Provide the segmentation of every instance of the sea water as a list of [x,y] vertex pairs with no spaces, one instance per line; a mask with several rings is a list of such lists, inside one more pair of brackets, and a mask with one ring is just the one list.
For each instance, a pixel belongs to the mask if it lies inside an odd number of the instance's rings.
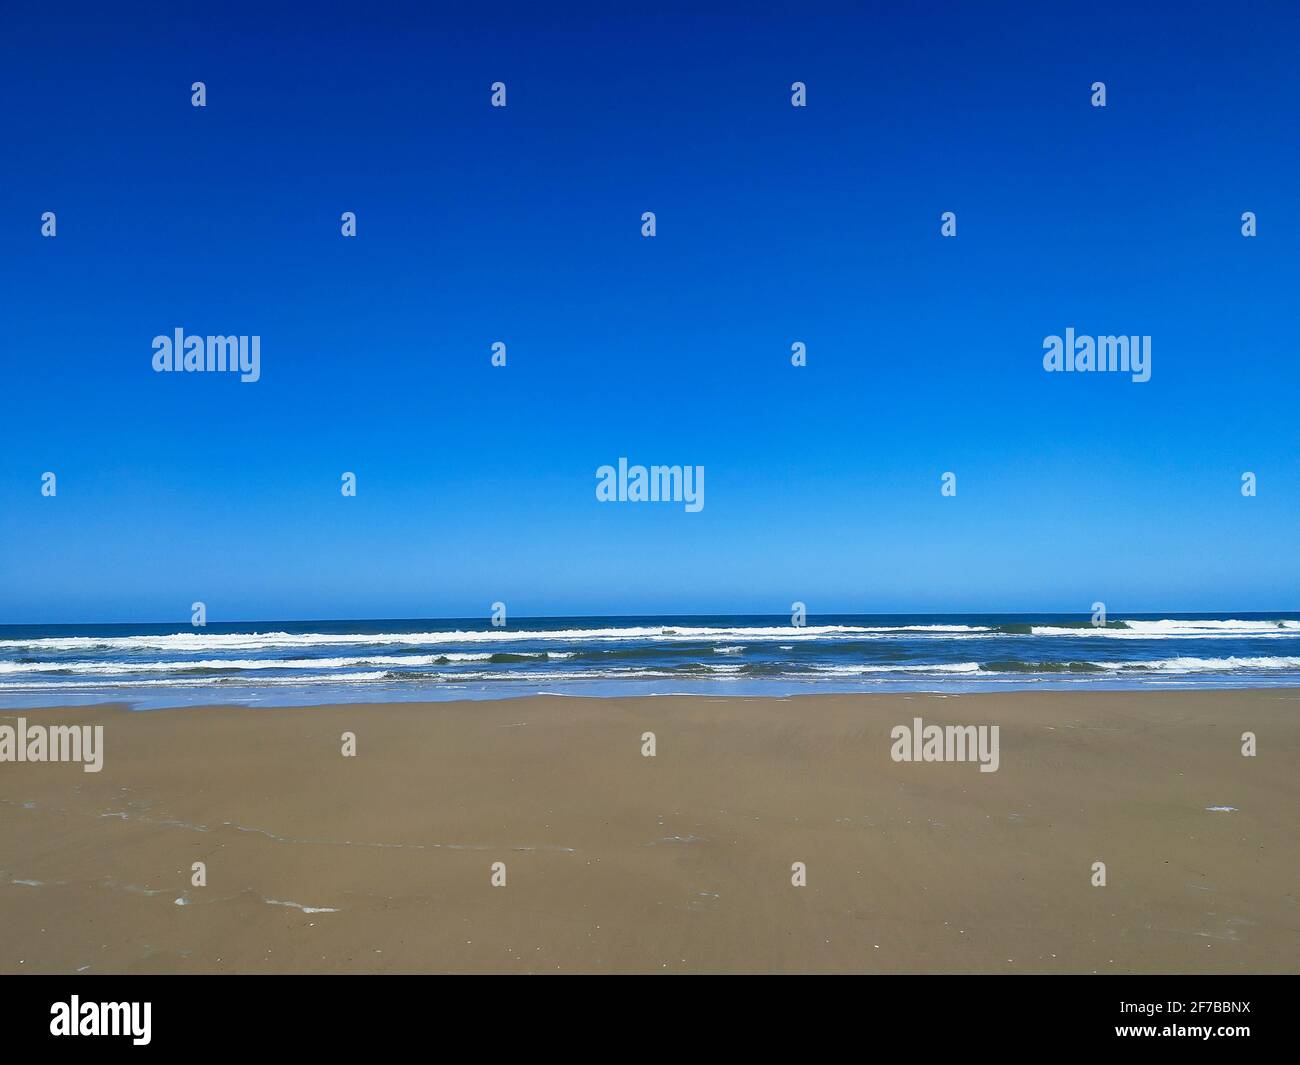
[[334,702],[489,698],[548,693],[575,695],[701,694],[786,696],[800,693],[896,691],[962,692],[1019,689],[1265,687],[1300,685],[1300,614],[1266,614],[1128,615],[1097,626],[1081,615],[810,615],[801,627],[784,616],[580,617],[511,619],[507,627],[494,627],[488,619],[305,621],[204,625],[0,626],[0,707],[30,707],[120,700],[144,708],[202,704],[290,705]]

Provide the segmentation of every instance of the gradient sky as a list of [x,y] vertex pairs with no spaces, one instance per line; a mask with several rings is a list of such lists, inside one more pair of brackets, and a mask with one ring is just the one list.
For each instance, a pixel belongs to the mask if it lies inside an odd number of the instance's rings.
[[[206,601],[209,620],[483,615],[499,599],[515,614],[781,612],[798,599],[812,612],[1073,610],[1300,609],[1300,273],[1299,8],[1296,4],[786,4],[742,16],[701,4],[552,5],[311,5],[70,5],[8,3],[0,27],[0,307],[0,622],[188,621],[191,601]],[[151,338],[174,329],[262,336],[262,381],[151,372]],[[1067,329],[1153,336],[1153,380],[1044,373],[1042,338]],[[706,467],[706,509],[597,503],[595,469],[619,459]],[[958,213],[958,238],[939,237],[940,213]],[[808,83],[808,108],[790,107],[792,81]],[[792,341],[808,344],[809,366],[789,366]],[[1259,475],[1258,498],[1240,496],[1242,471]],[[495,80],[508,84],[508,108],[488,106]],[[340,496],[341,472],[358,473],[358,497]],[[341,237],[339,215],[357,212],[359,236]],[[508,368],[488,364],[495,340],[509,345]],[[1107,82],[1108,107],[1089,106],[1093,81]],[[207,83],[208,107],[190,107],[192,81]],[[1258,238],[1239,235],[1245,210],[1259,215]],[[958,474],[958,497],[940,497],[942,472]],[[39,236],[45,210],[58,213],[58,237]],[[59,475],[57,499],[39,494],[45,470]],[[658,236],[639,236],[644,210],[657,212]]]

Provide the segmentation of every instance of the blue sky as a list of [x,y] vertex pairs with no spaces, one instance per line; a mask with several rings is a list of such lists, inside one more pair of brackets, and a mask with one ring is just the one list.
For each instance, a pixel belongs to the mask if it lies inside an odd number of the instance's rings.
[[[774,5],[744,16],[697,4],[438,11],[436,5],[78,7],[8,5],[0,47],[1,196],[0,622],[188,621],[191,601],[207,602],[209,620],[481,615],[501,599],[513,614],[782,612],[799,599],[813,612],[1080,610],[1293,610],[1300,607],[1300,486],[1297,77],[1295,5],[997,4]],[[262,380],[153,372],[151,339],[174,330],[261,335]],[[1153,379],[1044,373],[1042,338],[1065,331],[1152,335]],[[705,466],[706,508],[597,503],[595,469],[618,460]],[[957,212],[958,237],[939,236],[941,212]],[[57,212],[58,237],[40,237],[41,212]],[[808,107],[790,107],[792,81],[807,82]],[[358,237],[340,236],[341,212],[357,212]],[[341,472],[357,472],[357,498],[340,496]],[[490,84],[507,83],[508,107],[490,107]],[[1257,212],[1259,237],[1239,235],[1245,210]],[[808,367],[789,365],[794,340],[808,344]],[[58,497],[40,496],[42,472],[58,474]],[[1258,497],[1240,496],[1242,472],[1258,474]],[[509,345],[506,369],[488,364],[496,340]],[[193,81],[207,83],[208,107],[189,105]],[[958,474],[957,497],[939,495],[942,472]],[[645,210],[657,212],[658,236],[639,236]],[[1089,105],[1095,80],[1107,83],[1107,107]]]

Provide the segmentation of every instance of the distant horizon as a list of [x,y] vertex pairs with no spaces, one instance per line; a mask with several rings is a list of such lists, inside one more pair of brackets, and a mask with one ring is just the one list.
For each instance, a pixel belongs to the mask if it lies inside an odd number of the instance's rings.
[[[295,617],[273,616],[227,620],[210,618],[201,626],[181,619],[150,620],[18,622],[0,621],[0,628],[59,628],[129,626],[149,628],[175,626],[198,629],[225,626],[263,625],[276,623],[305,624],[452,622],[491,622],[489,611],[478,614],[346,617]],[[767,612],[745,611],[690,612],[511,614],[501,628],[508,629],[516,622],[576,619],[611,620],[680,620],[696,618],[789,618],[791,611]],[[967,617],[1090,617],[1091,610],[1033,610],[969,610],[807,611],[806,619],[824,618]],[[1127,618],[1186,618],[1197,616],[1226,619],[1267,618],[1283,615],[1300,615],[1300,608],[1177,610],[1114,610],[1107,607],[1107,621],[1121,621]]]

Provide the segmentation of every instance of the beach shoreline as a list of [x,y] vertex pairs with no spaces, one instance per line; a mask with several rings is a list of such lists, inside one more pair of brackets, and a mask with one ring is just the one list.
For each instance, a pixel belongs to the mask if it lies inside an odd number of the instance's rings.
[[31,707],[125,702],[144,710],[208,704],[305,707],[342,703],[433,702],[525,697],[546,694],[609,698],[632,696],[789,697],[798,695],[1039,691],[1300,687],[1300,614],[1135,614],[1106,618],[1065,614],[731,615],[513,618],[508,626],[483,618],[73,625],[0,625],[0,706]]
[[[0,711],[0,723],[103,727],[102,766],[0,762],[0,971],[62,973],[337,972],[1294,972],[1300,969],[1294,812],[1300,805],[1300,690],[1258,688],[1225,690],[863,694],[749,698],[719,696],[529,697],[485,701],[129,711],[124,705]],[[919,720],[930,726],[998,726],[1001,750],[995,772],[972,762],[895,762],[891,731]],[[1255,754],[1243,755],[1243,733],[1255,736]]]

